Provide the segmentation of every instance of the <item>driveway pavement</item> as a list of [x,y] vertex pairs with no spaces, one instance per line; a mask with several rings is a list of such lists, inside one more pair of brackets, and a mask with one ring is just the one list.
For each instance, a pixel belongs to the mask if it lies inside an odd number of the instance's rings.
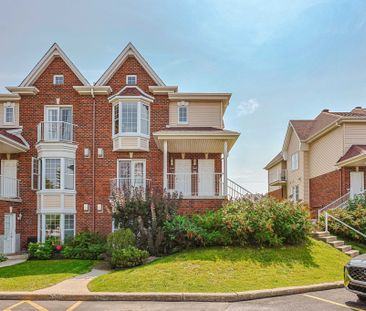
[[92,311],[112,311],[116,310],[121,311],[225,311],[279,311],[338,311],[347,310],[362,311],[366,311],[366,303],[359,302],[356,296],[343,289],[331,290],[298,295],[286,296],[249,301],[230,303],[206,303],[184,302],[106,302],[99,301],[95,302],[47,301],[0,301],[0,310],[29,311],[35,310],[42,311]]

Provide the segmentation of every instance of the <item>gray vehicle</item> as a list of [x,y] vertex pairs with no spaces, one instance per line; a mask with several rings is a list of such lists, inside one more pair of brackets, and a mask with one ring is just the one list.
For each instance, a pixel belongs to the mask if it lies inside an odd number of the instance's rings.
[[366,301],[366,254],[362,254],[353,258],[345,265],[344,270],[344,284],[347,289],[357,295],[360,300]]

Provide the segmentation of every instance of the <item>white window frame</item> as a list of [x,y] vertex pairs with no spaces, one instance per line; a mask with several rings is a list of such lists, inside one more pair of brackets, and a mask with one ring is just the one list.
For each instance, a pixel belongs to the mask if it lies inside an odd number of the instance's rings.
[[[62,158],[50,157],[46,157],[41,159],[42,163],[41,166],[42,169],[41,174],[41,189],[42,191],[53,192],[75,192],[76,182],[76,162],[74,158]],[[46,168],[46,160],[60,160],[60,188],[56,189],[47,189],[46,186],[46,176],[45,172]],[[73,189],[65,189],[65,159],[69,159],[74,161],[74,172]]]
[[[32,157],[32,165],[31,184],[31,189],[37,191],[41,189],[42,183],[42,163],[41,159]],[[35,176],[37,176],[37,185],[35,185]]]
[[[146,159],[136,159],[124,158],[120,158],[122,159],[117,159],[117,179],[121,178],[120,177],[119,166],[119,162],[122,161],[127,161],[131,163],[132,164],[139,163],[143,163],[143,174],[144,178],[143,183],[144,189],[146,189]],[[131,180],[135,178],[136,177],[131,175]]]
[[[15,107],[15,103],[7,102],[5,103],[4,104],[3,110],[4,112],[4,125],[14,125],[16,122]],[[9,107],[12,111],[12,120],[11,122],[7,121],[7,109],[9,109]]]
[[60,237],[61,243],[64,243],[65,237],[65,215],[73,215],[74,217],[74,229],[73,227],[74,235],[73,233],[74,237],[76,233],[76,221],[77,221],[75,213],[66,213],[52,212],[49,212],[45,213],[39,214],[39,228],[40,232],[39,233],[41,242],[45,242],[46,238],[46,215],[59,215],[60,217]]
[[292,195],[292,199],[294,202],[298,202],[299,200],[299,185],[294,185],[296,186],[292,186],[292,192],[291,197]]
[[[178,124],[188,124],[189,122],[189,110],[188,106],[189,106],[187,102],[180,102],[177,104],[178,108],[177,106],[178,111],[177,116],[178,120],[177,121]],[[186,121],[181,121],[180,118],[181,110],[180,110],[183,106],[186,110]]]
[[[126,85],[137,85],[137,75],[126,75]],[[135,79],[135,83],[129,83],[129,78],[131,78]]]
[[[115,103],[112,110],[112,137],[114,138],[120,136],[138,136],[148,138],[150,137],[150,127],[151,121],[150,123],[151,115],[151,109],[150,105],[144,102],[138,101],[121,101],[116,103]],[[135,132],[122,132],[122,105],[126,103],[130,103],[138,105],[137,106],[137,131]],[[144,105],[149,108],[148,109],[148,134],[145,134],[141,132],[141,109],[142,105]],[[118,120],[119,126],[119,132],[115,133],[114,129],[115,121],[115,106],[118,105],[119,121]]]
[[298,170],[299,168],[299,152],[296,152],[291,155],[291,170],[294,171]]
[[[65,82],[64,75],[59,74],[57,75],[53,75],[53,85],[64,85]],[[58,78],[62,78],[63,79],[63,83],[56,83]]]

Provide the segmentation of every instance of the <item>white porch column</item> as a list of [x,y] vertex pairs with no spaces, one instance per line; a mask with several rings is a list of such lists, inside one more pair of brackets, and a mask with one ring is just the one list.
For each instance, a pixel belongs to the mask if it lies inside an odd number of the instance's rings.
[[164,140],[163,149],[163,185],[164,191],[167,191],[168,189],[167,172],[168,161],[167,140]]
[[223,191],[223,195],[226,196],[227,196],[228,181],[227,168],[227,162],[228,152],[227,147],[228,149],[227,142],[225,139],[224,144],[224,150],[223,173],[223,179],[224,183],[223,187],[224,187]]

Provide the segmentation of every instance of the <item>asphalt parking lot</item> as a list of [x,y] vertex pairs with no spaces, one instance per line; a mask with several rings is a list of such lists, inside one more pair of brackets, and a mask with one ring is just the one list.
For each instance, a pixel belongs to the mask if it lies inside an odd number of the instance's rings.
[[249,301],[230,303],[207,303],[185,302],[103,302],[47,301],[0,301],[0,309],[7,311],[11,310],[18,311],[32,311],[36,310],[41,311],[89,311],[93,310],[102,311],[114,310],[125,311],[166,311],[170,310],[179,311],[237,311],[241,310],[258,311],[278,310],[291,311],[313,311],[317,310],[326,311],[349,310],[361,311],[366,310],[366,303],[359,302],[356,296],[343,289],[337,289],[298,295],[286,296]]

